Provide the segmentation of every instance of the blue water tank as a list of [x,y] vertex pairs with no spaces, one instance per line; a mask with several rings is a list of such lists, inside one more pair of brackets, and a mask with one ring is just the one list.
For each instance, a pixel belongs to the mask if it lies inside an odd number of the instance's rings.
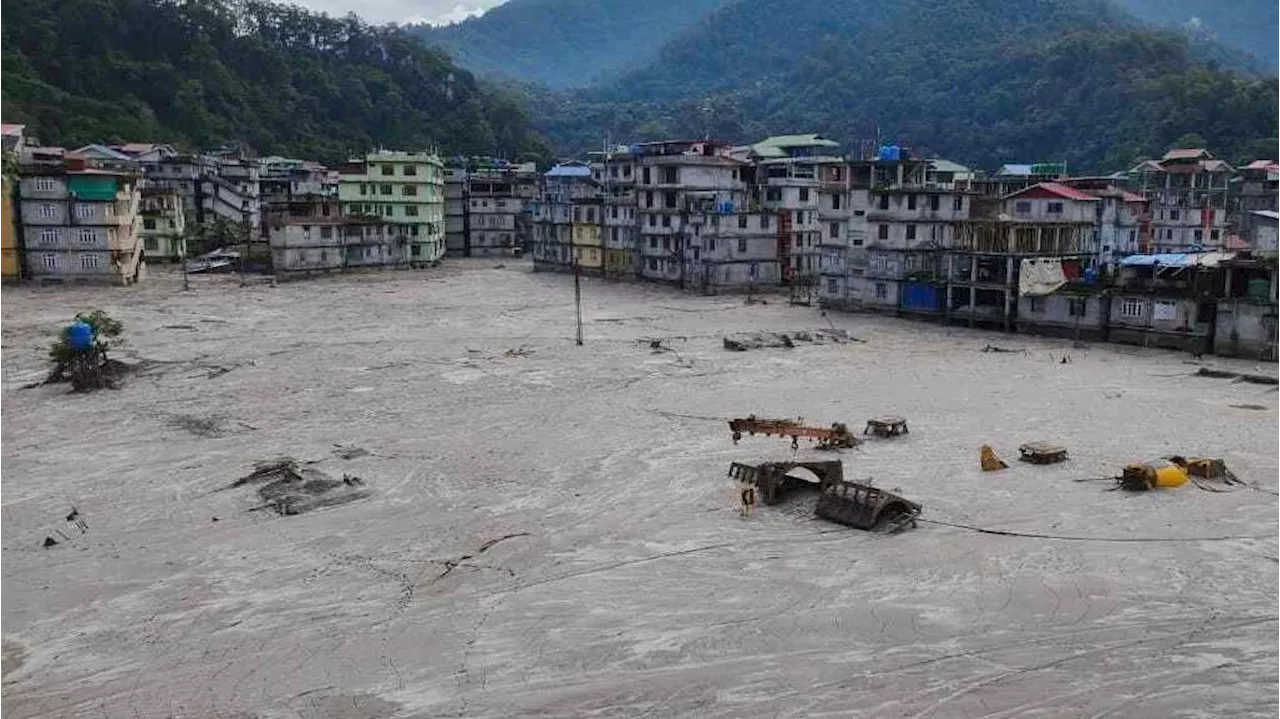
[[890,160],[895,161],[899,161],[901,158],[901,149],[898,145],[893,145],[889,147],[890,151]]
[[884,161],[890,160],[891,147],[886,145],[887,146],[880,146],[878,150],[878,159]]
[[94,330],[90,325],[81,321],[77,321],[71,325],[66,330],[66,338],[69,345],[74,351],[86,351],[92,346],[94,338]]
[[1088,268],[1084,270],[1083,277],[1085,282],[1089,284],[1096,284],[1098,279],[1098,271],[1094,268]]

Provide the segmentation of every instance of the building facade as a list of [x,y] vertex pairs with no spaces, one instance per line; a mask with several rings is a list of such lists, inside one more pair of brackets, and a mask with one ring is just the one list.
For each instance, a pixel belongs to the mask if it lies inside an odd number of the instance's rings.
[[20,181],[21,213],[28,276],[41,281],[78,281],[130,284],[143,276],[142,245],[139,238],[141,193],[139,176],[135,173],[83,168],[78,162],[69,166],[26,165]]
[[144,187],[141,192],[140,207],[141,222],[140,233],[144,255],[148,262],[158,261],[177,262],[187,257],[185,218],[180,194],[175,189]]
[[341,216],[336,198],[317,196],[311,198],[296,200],[275,211],[268,220],[268,238],[273,269],[278,277],[291,278],[358,269],[385,268],[409,268],[412,263],[412,237],[406,224],[372,216],[348,217]]
[[443,257],[445,248],[445,227],[444,204],[445,172],[443,162],[435,152],[378,151],[366,154],[362,159],[349,162],[340,169],[339,198],[343,216],[372,218],[404,225],[409,239],[410,263],[416,267],[434,265]]

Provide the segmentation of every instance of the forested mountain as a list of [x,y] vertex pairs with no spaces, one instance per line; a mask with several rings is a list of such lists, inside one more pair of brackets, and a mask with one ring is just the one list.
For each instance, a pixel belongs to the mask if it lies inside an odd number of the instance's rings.
[[438,143],[446,152],[543,155],[546,147],[529,132],[526,118],[514,100],[482,90],[471,75],[400,29],[368,26],[354,16],[338,19],[260,0],[4,0],[0,41],[3,47],[3,108],[5,121],[24,123],[43,141],[74,146],[93,141],[163,140],[199,146],[244,139],[256,150],[334,161],[373,147],[416,148]]
[[1114,0],[1123,8],[1138,18],[1160,26],[1185,29],[1193,37],[1208,37],[1251,54],[1260,66],[1274,72],[1280,62],[1277,49],[1277,26],[1280,22],[1280,4],[1273,0]]
[[655,58],[662,44],[728,0],[510,0],[479,17],[444,27],[423,26],[410,28],[428,44],[446,50],[460,65],[478,73],[539,83],[551,88],[582,87],[597,81],[606,80]]
[[735,0],[665,45],[658,60],[607,85],[571,95],[530,91],[531,115],[557,148],[576,151],[600,145],[603,137],[642,139],[682,135],[753,139],[772,133],[814,131],[848,141],[881,137],[986,168],[1010,161],[1065,160],[1075,169],[1114,169],[1141,155],[1159,153],[1184,133],[1200,133],[1215,151],[1230,159],[1276,154],[1276,79],[1244,77],[1196,62],[1189,41],[1178,33],[1149,30],[1108,2],[1089,0],[788,0],[783,22],[775,0]]

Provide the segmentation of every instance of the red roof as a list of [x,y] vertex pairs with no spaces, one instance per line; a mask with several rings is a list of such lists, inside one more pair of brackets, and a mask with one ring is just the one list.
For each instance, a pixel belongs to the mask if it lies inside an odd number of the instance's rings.
[[1199,159],[1203,158],[1208,159],[1213,156],[1205,149],[1171,149],[1163,156],[1162,160],[1176,160]]
[[1010,194],[1006,197],[1015,197],[1030,193],[1037,195],[1041,195],[1045,193],[1068,199],[1084,201],[1093,201],[1098,199],[1082,191],[1057,182],[1043,182]]
[[1250,244],[1236,235],[1228,235],[1224,244],[1225,249],[1230,250],[1246,250],[1251,249]]
[[25,127],[25,125],[19,124],[0,123],[0,135],[9,135],[21,132]]
[[1262,170],[1273,171],[1280,168],[1280,164],[1272,160],[1256,160],[1246,165],[1244,169],[1253,170]]

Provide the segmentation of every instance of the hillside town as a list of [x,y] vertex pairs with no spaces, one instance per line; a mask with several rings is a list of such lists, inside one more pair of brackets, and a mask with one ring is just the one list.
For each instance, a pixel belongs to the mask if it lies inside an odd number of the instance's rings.
[[1073,176],[1062,163],[1006,164],[987,173],[939,158],[919,158],[908,148],[863,143],[853,152],[819,134],[774,136],[746,146],[704,139],[619,145],[547,168],[486,157],[442,159],[437,151],[373,151],[332,168],[313,161],[255,155],[239,146],[186,155],[163,143],[90,144],[76,149],[42,146],[18,125],[4,125],[4,148],[17,170],[13,186],[6,177],[3,264],[5,281],[133,283],[144,280],[147,266],[179,262],[186,272],[253,270],[284,279],[355,269],[435,267],[446,257],[529,256],[534,270],[571,271],[622,281],[653,282],[703,294],[784,292],[793,302],[835,310],[879,312],[1003,330],[1276,361],[1277,161],[1263,158],[1235,168],[1202,148],[1180,148],[1108,175]]

